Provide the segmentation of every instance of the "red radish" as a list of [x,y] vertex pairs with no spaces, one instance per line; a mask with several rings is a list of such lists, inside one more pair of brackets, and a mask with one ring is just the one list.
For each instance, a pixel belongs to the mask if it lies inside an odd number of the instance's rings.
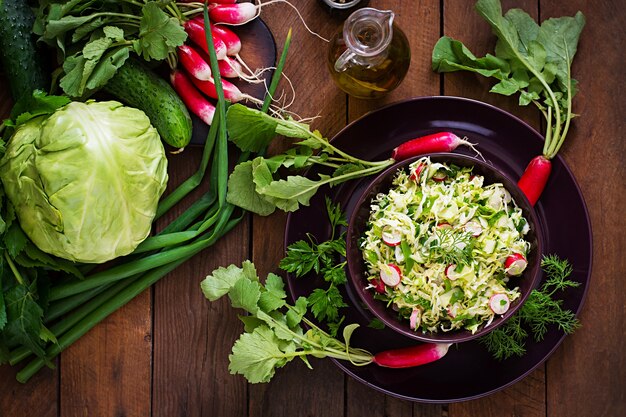
[[442,229],[452,229],[452,225],[451,225],[447,222],[441,222],[437,224],[437,228]]
[[393,264],[382,265],[380,273],[380,278],[384,284],[391,287],[395,287],[399,285],[402,278],[402,274],[400,269],[397,265]]
[[[230,82],[222,79],[222,83],[225,99],[234,102],[238,102],[244,99],[244,94],[240,91],[238,87]],[[196,79],[192,79],[193,82],[199,90],[208,96],[212,98],[218,98],[215,84],[213,79],[206,81]]]
[[510,301],[507,295],[503,293],[496,293],[491,296],[489,302],[489,306],[492,311],[496,314],[501,315],[505,313],[509,310],[510,305]]
[[221,76],[227,78],[236,78],[243,74],[243,69],[240,63],[233,59],[227,56],[225,59],[218,61],[218,64]]
[[513,276],[517,276],[521,274],[525,269],[528,263],[526,259],[522,254],[518,253],[513,253],[506,258],[504,263],[505,271],[508,275]]
[[180,62],[190,75],[200,80],[211,80],[211,70],[210,66],[196,50],[188,45],[184,44],[178,47],[178,56]]
[[452,132],[440,132],[417,138],[405,142],[394,149],[392,154],[392,158],[397,161],[401,161],[411,157],[434,152],[451,152],[460,145],[466,145],[474,149],[474,145],[468,141],[460,138]]
[[[239,0],[211,0],[211,3],[216,4],[233,4],[237,2]],[[191,3],[198,2],[198,0],[179,0],[180,2],[185,3]]]
[[246,23],[257,17],[258,13],[257,8],[261,7],[251,3],[245,2],[245,3],[222,5],[215,5],[210,7],[209,16],[212,22],[237,25]]
[[373,358],[373,362],[379,366],[391,368],[407,368],[426,364],[440,359],[446,355],[451,344],[426,343],[415,346],[390,350],[377,353]]
[[536,204],[546,184],[551,172],[551,161],[544,156],[540,155],[532,159],[526,168],[522,176],[518,182],[518,185],[533,206]]
[[[185,30],[192,42],[199,46],[204,52],[209,53],[204,26],[198,20],[193,19],[185,22],[184,27]],[[215,48],[217,59],[220,60],[225,58],[227,49],[225,43],[218,37],[214,34],[212,34],[213,43]]]
[[386,293],[386,287],[382,280],[377,279],[373,279],[371,282],[372,286],[373,285],[376,292],[382,294]]
[[227,50],[227,55],[232,56],[238,55],[240,51],[242,46],[241,41],[237,34],[231,30],[224,26],[218,26],[211,24],[211,29],[212,33],[216,34],[225,43]]
[[178,94],[189,110],[195,114],[203,121],[210,126],[212,122],[216,107],[203,97],[194,86],[189,79],[182,71],[174,70],[170,76],[171,83]]
[[464,230],[468,233],[469,233],[474,237],[478,237],[483,232],[483,228],[481,224],[475,220],[471,220],[464,225]]
[[394,247],[400,245],[401,241],[401,232],[395,229],[388,225],[383,228],[382,233],[382,238],[383,242],[389,246]]
[[410,327],[412,330],[416,330],[419,324],[421,317],[421,310],[417,308],[414,308],[411,313],[409,321],[410,321]]

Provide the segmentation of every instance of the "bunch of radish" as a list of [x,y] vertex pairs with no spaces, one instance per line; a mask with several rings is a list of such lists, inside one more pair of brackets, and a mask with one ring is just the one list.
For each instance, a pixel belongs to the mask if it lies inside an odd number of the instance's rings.
[[[170,80],[174,88],[190,111],[196,115],[206,124],[211,125],[216,106],[211,100],[218,97],[213,76],[209,62],[209,51],[203,17],[199,16],[184,22],[184,28],[188,35],[188,42],[178,48],[178,67],[171,72]],[[233,103],[245,100],[253,102],[259,102],[259,100],[242,92],[235,84],[227,80],[236,78],[243,79],[249,82],[260,82],[252,75],[244,74],[244,66],[250,71],[239,56],[242,46],[239,36],[231,29],[211,23],[212,40],[219,66],[220,76],[226,99]],[[223,2],[232,2],[232,0],[219,0]]]

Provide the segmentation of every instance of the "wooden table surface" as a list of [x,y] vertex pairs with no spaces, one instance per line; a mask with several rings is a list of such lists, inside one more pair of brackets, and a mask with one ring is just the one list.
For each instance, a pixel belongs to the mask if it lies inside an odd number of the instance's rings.
[[[581,186],[592,220],[594,242],[592,279],[581,317],[583,327],[565,341],[546,363],[520,382],[491,396],[462,403],[432,405],[408,402],[383,395],[346,376],[329,360],[314,360],[312,372],[296,361],[279,371],[268,385],[248,385],[242,377],[229,375],[227,355],[243,328],[227,302],[208,303],[199,289],[200,280],[215,268],[251,258],[261,273],[278,272],[286,216],[282,213],[263,218],[250,216],[216,245],[192,259],[107,319],[62,354],[55,370],[45,369],[24,386],[14,381],[15,369],[0,366],[0,417],[146,416],[389,416],[455,417],[476,416],[557,417],[626,416],[626,351],[621,344],[626,340],[625,217],[626,173],[622,161],[625,148],[626,80],[623,72],[626,10],[618,0],[504,0],[504,8],[521,7],[539,20],[582,12],[587,19],[572,72],[581,85],[573,106],[578,115],[561,153]],[[411,68],[401,87],[384,99],[368,102],[349,98],[334,86],[325,67],[326,44],[306,32],[294,12],[282,3],[263,8],[262,17],[273,32],[280,50],[289,26],[294,28],[292,47],[285,72],[293,80],[298,98],[291,109],[302,116],[320,115],[313,125],[330,137],[351,121],[384,104],[413,96],[448,95],[468,97],[491,103],[523,118],[535,128],[540,128],[540,115],[533,108],[519,109],[516,99],[488,94],[491,82],[466,73],[441,76],[430,71],[430,57],[433,46],[442,33],[460,39],[476,53],[492,52],[495,40],[487,24],[473,10],[473,1],[430,0],[410,1],[372,0],[370,6],[393,9],[412,46]],[[328,16],[316,0],[292,0],[312,29],[328,37],[342,24]],[[201,155],[199,149],[190,149],[171,158],[171,185],[193,173]],[[10,107],[7,85],[2,85],[2,114],[7,115]]]

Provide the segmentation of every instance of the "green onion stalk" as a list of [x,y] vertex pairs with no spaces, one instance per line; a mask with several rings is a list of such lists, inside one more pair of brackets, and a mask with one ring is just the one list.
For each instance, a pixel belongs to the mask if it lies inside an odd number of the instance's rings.
[[[201,251],[211,246],[230,231],[241,221],[245,214],[226,201],[228,170],[228,159],[226,117],[227,103],[225,99],[210,28],[207,9],[204,5],[204,19],[211,67],[219,97],[214,121],[208,133],[198,170],[159,203],[155,218],[160,218],[201,184],[209,169],[209,189],[181,214],[158,233],[142,242],[134,252],[119,263],[105,270],[94,272],[81,280],[69,277],[50,289],[50,304],[44,320],[57,341],[46,346],[45,357],[35,357],[17,373],[17,380],[24,383],[65,349],[107,317],[169,273]],[[263,104],[262,111],[267,111],[281,76],[292,34],[289,30],[281,56]],[[9,362],[13,365],[32,357],[33,352],[22,346],[10,351]],[[239,163],[250,158],[249,152],[239,156]]]

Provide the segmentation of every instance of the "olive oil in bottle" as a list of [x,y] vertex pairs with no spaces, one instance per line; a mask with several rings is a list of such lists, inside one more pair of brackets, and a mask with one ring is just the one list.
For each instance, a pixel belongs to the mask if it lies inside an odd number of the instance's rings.
[[352,13],[344,23],[343,28],[331,39],[328,57],[328,65],[331,75],[338,86],[349,95],[362,99],[378,98],[383,96],[398,86],[406,74],[410,63],[410,48],[407,38],[398,26],[393,23],[394,13],[390,11],[381,11],[371,8],[363,8]]

